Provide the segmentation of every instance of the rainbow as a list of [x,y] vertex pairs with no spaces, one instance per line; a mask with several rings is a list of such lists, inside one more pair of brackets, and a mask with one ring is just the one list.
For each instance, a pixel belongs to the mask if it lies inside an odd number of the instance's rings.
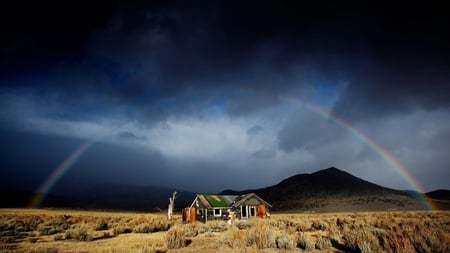
[[68,171],[93,144],[98,140],[95,138],[90,140],[86,141],[80,146],[59,165],[45,182],[37,189],[35,194],[27,207],[34,208],[38,208],[42,203],[47,195],[59,179]]
[[[425,206],[429,210],[437,210],[433,203],[425,196],[423,188],[409,173],[407,169],[399,162],[386,150],[380,145],[370,138],[360,130],[351,124],[347,121],[333,114],[328,110],[324,108],[314,104],[305,102],[298,99],[292,96],[284,95],[277,95],[277,97],[288,102],[299,105],[322,116],[322,117],[330,119],[337,124],[343,128],[348,130],[364,143],[365,143],[378,154],[403,178],[413,189],[413,190],[417,192],[417,196],[420,200]],[[272,94],[268,94],[264,92],[258,91],[258,92],[263,94],[272,96]]]
[[[433,203],[429,201],[423,193],[423,189],[418,182],[415,181],[406,168],[399,163],[393,156],[380,145],[370,138],[360,130],[345,120],[333,114],[328,110],[317,105],[305,102],[292,96],[268,93],[261,90],[256,90],[240,89],[247,92],[257,93],[281,99],[295,105],[298,105],[318,114],[325,118],[330,119],[343,128],[348,130],[364,143],[365,143],[378,154],[414,189],[418,194],[419,199],[423,202],[426,208],[430,210],[435,210]],[[82,144],[58,166],[45,182],[37,189],[35,194],[27,207],[32,208],[39,208],[52,188],[56,183],[89,149],[93,145],[99,140],[108,134],[120,124],[113,124],[115,125],[108,130],[93,136],[93,137]]]
[[84,142],[72,153],[60,164],[40,186],[35,192],[28,205],[27,204],[27,208],[39,208],[46,197],[51,190],[54,186],[59,180],[89,149],[91,147],[98,141],[106,136],[115,129],[123,125],[125,121],[123,120],[119,120],[109,128],[105,130],[104,129],[98,132],[90,138]]

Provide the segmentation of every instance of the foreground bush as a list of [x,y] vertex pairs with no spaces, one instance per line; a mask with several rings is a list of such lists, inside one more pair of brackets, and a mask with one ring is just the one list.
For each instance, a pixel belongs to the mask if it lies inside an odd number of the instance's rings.
[[248,230],[247,235],[248,245],[256,245],[256,247],[260,249],[269,248],[275,247],[276,245],[275,237],[273,231],[269,225],[269,223],[265,221],[261,220],[262,221],[252,227]]
[[[245,229],[240,229],[237,227],[232,226],[225,234],[225,235],[219,238],[219,243],[228,245],[233,248],[245,248],[250,246],[255,246],[260,249],[269,248],[276,248],[276,242],[274,233],[268,222],[262,221],[260,222],[253,222],[249,224],[249,228]],[[280,242],[281,244],[285,243],[282,238]]]
[[43,225],[39,227],[38,230],[41,236],[42,235],[51,235],[56,234],[64,230],[59,226],[55,225]]
[[221,220],[211,220],[213,221],[208,221],[207,225],[208,225],[210,231],[213,232],[222,232],[227,230],[228,229],[228,225],[225,221]]
[[282,232],[278,237],[276,240],[276,242],[277,248],[282,249],[293,249],[297,247],[297,243],[295,239],[292,236],[285,232]]
[[77,224],[72,226],[69,230],[66,231],[65,235],[65,239],[73,239],[81,241],[89,241],[93,238],[92,237],[90,233],[90,229],[87,224],[83,223],[80,224]]
[[[129,228],[122,232],[127,234],[128,230],[132,230],[128,232],[143,233],[149,233],[161,231],[166,231],[169,229],[171,224],[168,220],[164,219],[147,218],[144,216],[140,216],[136,218],[135,218],[129,222],[126,226],[122,226],[125,228]],[[120,233],[120,229],[116,232]]]
[[362,230],[359,231],[354,231],[344,234],[343,238],[345,242],[345,248],[350,251],[355,252],[367,253],[372,252],[381,252],[381,248],[378,240],[373,234],[368,231]]
[[322,250],[323,249],[327,249],[331,247],[332,245],[329,237],[319,236],[315,244],[315,248],[318,249]]
[[313,250],[315,247],[315,243],[314,241],[310,239],[306,236],[302,234],[300,234],[297,239],[297,247],[301,248],[302,249],[309,250]]
[[243,248],[247,247],[247,234],[246,230],[242,230],[237,228],[230,228],[232,229],[228,230],[226,234],[222,237],[219,240],[220,243],[225,244],[233,248]]
[[165,236],[165,246],[169,249],[181,248],[185,246],[186,246],[186,240],[183,228],[181,227],[173,227],[173,228],[169,230]]
[[116,227],[115,227],[113,231],[114,234],[117,235],[125,233],[130,233],[134,230],[132,228],[126,225],[120,225]]
[[184,225],[184,230],[186,238],[187,237],[194,237],[200,234],[204,234],[204,233],[208,232],[209,228],[208,225],[205,224],[200,222],[194,222],[196,223],[188,224]]

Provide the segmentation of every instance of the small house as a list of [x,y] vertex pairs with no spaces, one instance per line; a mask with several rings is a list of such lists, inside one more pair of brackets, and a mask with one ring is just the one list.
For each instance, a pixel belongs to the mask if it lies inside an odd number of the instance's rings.
[[258,216],[265,219],[268,214],[268,209],[272,207],[270,204],[254,193],[248,193],[250,194],[238,195],[227,195],[205,194],[197,194],[191,205],[183,210],[183,220],[187,222],[191,221],[192,222],[196,220],[202,221],[206,223],[208,220],[219,219],[227,220],[236,218],[239,219],[246,219]]

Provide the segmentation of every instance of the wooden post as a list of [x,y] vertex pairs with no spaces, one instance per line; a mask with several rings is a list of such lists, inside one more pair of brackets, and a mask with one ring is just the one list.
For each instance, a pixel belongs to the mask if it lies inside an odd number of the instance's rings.
[[169,221],[173,221],[172,220],[173,213],[174,201],[176,197],[177,192],[175,192],[177,191],[173,192],[173,194],[171,198],[169,198],[168,214],[167,217]]

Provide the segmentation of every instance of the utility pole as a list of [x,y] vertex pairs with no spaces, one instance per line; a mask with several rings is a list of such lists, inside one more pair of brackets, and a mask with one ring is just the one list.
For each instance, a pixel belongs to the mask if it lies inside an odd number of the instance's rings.
[[172,220],[173,213],[174,201],[176,197],[177,192],[175,192],[177,191],[173,192],[173,194],[171,198],[169,198],[168,214],[167,215],[169,221],[173,221]]

